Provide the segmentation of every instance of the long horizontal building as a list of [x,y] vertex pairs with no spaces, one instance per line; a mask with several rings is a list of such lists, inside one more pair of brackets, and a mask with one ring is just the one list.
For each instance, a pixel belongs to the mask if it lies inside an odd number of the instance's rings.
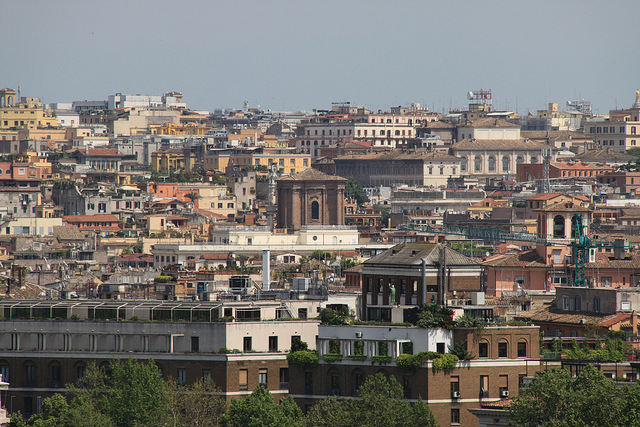
[[[3,300],[0,306],[4,320],[0,332],[0,373],[10,388],[2,394],[9,412],[21,411],[26,417],[41,412],[43,398],[66,390],[66,385],[82,380],[90,363],[106,367],[112,359],[154,360],[164,376],[176,378],[179,384],[189,384],[202,377],[211,377],[225,398],[247,395],[260,383],[278,398],[288,393],[288,366],[286,355],[294,341],[303,340],[314,349],[319,321],[284,320],[260,321],[262,303],[223,304],[219,303],[186,303],[151,301],[17,301]],[[278,310],[273,302],[268,310]],[[281,316],[294,317],[288,311]],[[284,311],[283,304],[277,304]]]
[[[533,376],[541,368],[539,356],[539,327],[486,327],[480,333],[476,328],[434,329],[423,329],[416,327],[378,326],[365,325],[351,326],[330,326],[320,325],[318,336],[319,364],[315,367],[291,366],[291,378],[290,393],[301,407],[306,408],[329,396],[348,397],[358,397],[365,377],[379,373],[394,377],[402,385],[405,398],[415,402],[420,399],[427,403],[441,426],[449,425],[478,426],[478,419],[468,411],[482,405],[518,395],[525,378]],[[417,366],[409,367],[402,363],[400,355],[406,359],[423,351],[443,353],[456,346],[462,347],[474,356],[471,360],[458,362],[451,370],[439,370],[434,360],[419,362]]]
[[460,177],[461,170],[460,165],[461,159],[445,153],[435,152],[423,152],[394,151],[387,153],[369,153],[365,154],[340,156],[334,159],[335,165],[335,174],[342,177],[355,180],[364,187],[391,186],[407,185],[412,186],[423,186],[444,187],[447,183],[447,179]]

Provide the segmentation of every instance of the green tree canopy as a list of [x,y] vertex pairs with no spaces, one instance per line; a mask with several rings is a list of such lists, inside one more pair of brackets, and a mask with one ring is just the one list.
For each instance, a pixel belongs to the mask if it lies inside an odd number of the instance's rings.
[[350,178],[345,184],[345,197],[350,200],[354,200],[358,205],[362,205],[369,201],[368,196],[364,192],[363,187],[354,180]]
[[402,387],[394,377],[387,377],[381,373],[367,378],[361,388],[361,399],[337,399],[333,397],[319,402],[310,409],[306,418],[306,427],[434,427],[438,426],[434,416],[427,404],[420,400],[413,405],[405,399]]
[[220,419],[220,425],[224,427],[264,427],[299,426],[302,420],[302,412],[292,398],[289,397],[282,399],[279,405],[275,404],[272,396],[268,391],[259,385],[246,399],[242,400],[234,399],[227,411]]
[[554,368],[536,373],[533,382],[524,389],[511,405],[510,412],[511,421],[518,427],[567,427],[590,426],[606,426],[610,427],[640,425],[640,417],[630,421],[622,409],[631,406],[627,397],[640,396],[637,385],[630,389],[620,387],[595,367],[589,365],[573,379],[567,368]]

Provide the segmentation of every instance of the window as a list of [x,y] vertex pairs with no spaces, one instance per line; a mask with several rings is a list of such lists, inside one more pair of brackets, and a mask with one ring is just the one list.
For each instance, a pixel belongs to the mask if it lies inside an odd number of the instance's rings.
[[269,352],[278,352],[278,337],[276,336],[269,336]]
[[565,237],[565,221],[564,217],[560,215],[556,215],[553,220],[553,237],[561,237],[559,238]]
[[451,376],[450,379],[450,389],[452,397],[454,397],[455,393],[460,393],[459,378],[458,376]]
[[600,298],[598,297],[594,297],[593,300],[593,310],[595,313],[599,313],[600,311]]
[[563,295],[562,298],[562,309],[565,310],[569,310],[569,298],[567,295]]
[[36,369],[35,365],[27,365],[25,368],[25,377],[28,382],[34,382],[35,384],[36,374]]
[[454,425],[459,425],[460,423],[460,409],[458,408],[452,408],[451,411],[451,424]]
[[499,375],[499,384],[500,396],[501,398],[506,397],[508,397],[508,375]]
[[487,375],[481,375],[480,378],[480,396],[483,397],[488,397],[489,395],[489,376]]
[[517,356],[520,357],[527,357],[527,345],[526,341],[521,341],[517,343]]
[[463,171],[463,172],[467,170],[467,161],[466,157],[462,157],[461,159],[460,168],[461,166],[461,171]]
[[58,388],[62,386],[61,379],[61,366],[59,365],[52,365],[51,368],[51,382],[50,386],[53,388]]
[[239,390],[248,390],[248,370],[246,369],[240,369],[239,372]]
[[186,370],[184,369],[178,369],[177,374],[178,384],[181,385],[186,385]]
[[244,337],[243,340],[243,352],[248,352],[252,351],[252,337]]
[[313,394],[313,372],[305,372],[304,374],[305,394]]
[[280,388],[281,390],[285,390],[289,388],[289,372],[288,368],[280,368],[279,376],[280,378]]
[[490,172],[496,171],[495,170],[496,166],[496,160],[494,156],[490,156],[488,160],[488,168]]
[[23,405],[23,406],[25,414],[33,414],[33,398],[29,396],[25,397],[24,396]]
[[487,358],[488,356],[488,343],[486,342],[481,342],[480,344],[479,342],[479,347],[478,351],[479,357],[483,358]]
[[482,159],[478,156],[476,156],[474,160],[474,171],[477,172],[481,172],[481,167]]
[[191,352],[199,352],[199,337],[197,336],[192,336],[191,339]]
[[577,296],[577,294],[574,298],[574,311],[581,311],[581,300],[580,296]]
[[507,350],[508,347],[506,342],[503,341],[498,343],[498,357],[508,357]]
[[508,156],[504,156],[502,159],[502,171],[504,172],[508,172],[509,170],[509,163],[510,161]]
[[445,343],[443,342],[439,342],[437,343],[436,344],[436,351],[441,354],[445,354],[446,353],[445,348]]
[[267,387],[268,389],[268,372],[267,368],[260,368],[259,371],[258,377],[258,381],[259,385],[266,389]]
[[314,220],[318,220],[319,218],[319,204],[317,201],[313,201],[311,204],[311,219]]
[[9,366],[8,366],[4,365],[6,366],[0,366],[0,374],[2,378],[2,381],[6,382],[10,382],[10,370]]
[[330,379],[330,388],[333,390],[330,390],[330,394],[333,395],[340,395],[340,377],[338,373],[332,373]]

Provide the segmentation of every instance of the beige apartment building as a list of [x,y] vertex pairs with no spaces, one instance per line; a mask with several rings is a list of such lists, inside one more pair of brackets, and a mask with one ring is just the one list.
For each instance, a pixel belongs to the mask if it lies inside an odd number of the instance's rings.
[[22,97],[18,99],[18,95],[14,89],[5,88],[0,90],[0,129],[18,128],[23,126],[54,127],[58,127],[58,121],[51,111],[44,108],[39,98],[31,97]]
[[640,148],[640,91],[637,90],[635,101],[630,109],[622,110],[610,110],[608,119],[597,119],[589,120],[585,123],[584,130],[585,135],[592,137],[596,148],[607,148],[613,150],[622,152],[634,148]]
[[362,112],[358,114],[329,114],[312,118],[297,127],[295,143],[296,148],[317,157],[320,155],[320,148],[332,145],[344,140],[361,141],[370,141],[374,147],[385,147],[394,148],[401,145],[406,145],[409,140],[416,137],[416,128],[436,119],[436,115],[425,111],[415,113],[399,114],[388,113],[368,114]]
[[258,148],[245,150],[239,149],[214,151],[205,155],[203,161],[203,166],[205,170],[215,170],[225,173],[228,167],[259,166],[264,166],[270,168],[274,164],[283,173],[292,174],[300,172],[310,167],[311,163],[311,154],[295,153],[291,150],[279,148]]

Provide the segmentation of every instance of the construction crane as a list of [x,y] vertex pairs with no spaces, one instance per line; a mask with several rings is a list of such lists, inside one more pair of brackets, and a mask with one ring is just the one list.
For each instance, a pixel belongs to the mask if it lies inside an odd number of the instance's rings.
[[585,217],[580,213],[576,213],[571,217],[572,239],[569,240],[555,236],[537,233],[530,233],[525,231],[517,232],[507,231],[495,228],[482,228],[471,225],[445,225],[437,226],[426,224],[404,224],[397,228],[401,230],[410,230],[433,233],[458,235],[473,239],[493,241],[514,241],[541,244],[548,246],[568,246],[572,248],[572,256],[575,271],[572,286],[586,287],[585,269],[586,263],[595,261],[595,253],[598,248],[625,248],[624,241],[614,241],[588,237],[588,225]]

